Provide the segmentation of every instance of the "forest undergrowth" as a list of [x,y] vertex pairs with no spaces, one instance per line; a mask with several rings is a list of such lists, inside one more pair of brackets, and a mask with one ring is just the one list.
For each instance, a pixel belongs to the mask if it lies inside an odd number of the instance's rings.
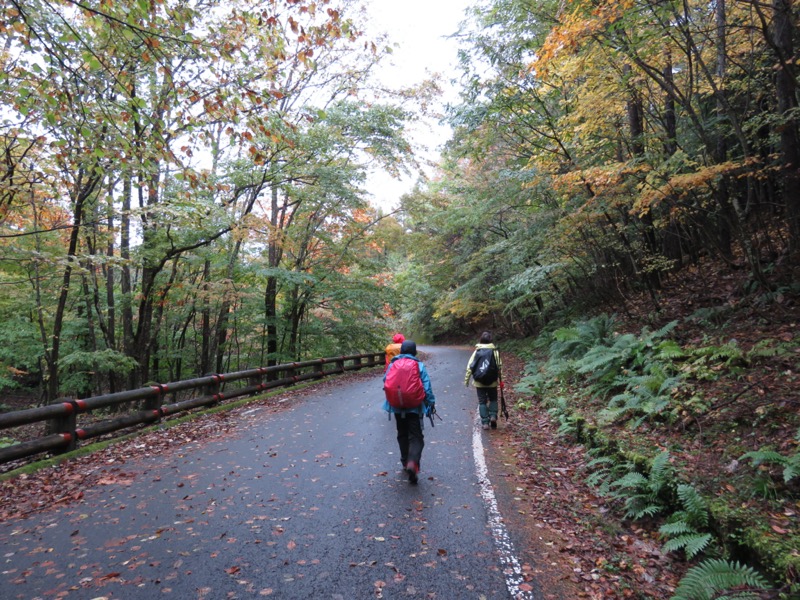
[[525,570],[532,582],[538,581],[544,598],[800,598],[800,343],[800,294],[790,285],[753,293],[745,273],[717,265],[705,264],[684,271],[661,288],[657,312],[649,296],[627,299],[624,309],[596,315],[542,335],[534,345],[507,344],[506,379],[517,383],[507,394],[512,417],[491,441],[494,471],[509,482],[506,503],[515,531],[524,532]]

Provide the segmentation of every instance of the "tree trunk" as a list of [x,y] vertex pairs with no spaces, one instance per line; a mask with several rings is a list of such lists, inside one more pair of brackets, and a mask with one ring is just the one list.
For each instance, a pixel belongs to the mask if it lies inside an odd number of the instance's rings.
[[796,96],[796,81],[793,65],[795,60],[792,40],[794,29],[792,21],[793,0],[773,0],[773,41],[779,62],[775,80],[779,125],[781,156],[783,164],[783,195],[789,232],[789,252],[793,262],[797,263],[800,258],[800,141],[798,137],[798,120],[795,114],[798,104]]
[[[133,357],[134,353],[133,309],[132,284],[130,261],[130,248],[131,226],[130,217],[132,194],[132,184],[130,176],[126,174],[123,185],[120,237],[120,255],[122,262],[120,283],[122,296],[122,320],[123,350],[126,356]],[[128,385],[131,390],[136,387],[136,377],[134,368],[128,376]]]
[[[107,314],[106,329],[105,333],[107,346],[113,350],[117,350],[116,329],[116,308],[114,288],[115,269],[112,265],[112,260],[115,252],[114,239],[114,226],[113,193],[108,193],[107,220],[107,233],[108,239],[107,243],[106,254],[109,260],[105,270],[105,279]],[[112,371],[109,375],[108,385],[110,393],[115,393],[118,388],[118,377],[117,373]]]
[[[223,366],[226,352],[227,352],[228,329],[232,302],[230,293],[226,292],[223,297],[220,308],[217,324],[216,359],[216,368],[217,372],[223,372]],[[235,267],[241,245],[241,241],[237,240],[229,258],[226,277],[228,281],[233,281]]]
[[[716,228],[718,233],[716,240],[720,252],[727,261],[733,261],[732,242],[732,228],[735,217],[731,204],[729,187],[726,179],[722,178],[715,190],[715,200],[721,211],[719,222]],[[717,0],[715,16],[717,60],[716,70],[719,92],[716,96],[716,112],[721,116],[725,114],[725,107],[721,98],[722,91],[727,69],[726,4],[725,0]],[[724,162],[727,158],[727,141],[721,131],[717,137],[714,159],[718,164]]]
[[210,300],[210,284],[209,280],[211,267],[210,260],[206,259],[204,263],[203,275],[202,279],[203,283],[201,287],[203,295],[202,301],[201,320],[201,344],[200,373],[204,375],[211,373],[211,345],[212,341],[211,337]]
[[[642,100],[639,93],[629,84],[629,97],[627,103],[627,111],[629,132],[631,139],[631,150],[633,158],[639,160],[643,158],[645,150],[644,143],[644,128]],[[652,256],[656,255],[658,250],[652,211],[648,208],[639,218],[643,226],[643,235],[648,254]],[[654,303],[658,309],[654,289],[660,287],[658,274],[652,271],[647,271],[644,275],[644,279]],[[631,71],[630,66],[626,65],[623,71],[624,76],[629,77]]]
[[82,221],[84,203],[93,192],[99,182],[99,177],[93,174],[83,181],[84,174],[80,172],[76,186],[73,205],[73,224],[71,230],[67,253],[67,261],[63,276],[52,330],[50,355],[48,363],[48,384],[46,390],[46,402],[51,402],[59,396],[59,365],[61,336],[69,293],[73,261],[76,257]]
[[677,150],[677,128],[676,105],[674,90],[673,66],[671,54],[668,50],[666,56],[666,63],[664,67],[663,74],[664,79],[667,84],[665,87],[667,88],[665,100],[664,117],[665,137],[664,148],[665,152],[668,156],[672,156]]

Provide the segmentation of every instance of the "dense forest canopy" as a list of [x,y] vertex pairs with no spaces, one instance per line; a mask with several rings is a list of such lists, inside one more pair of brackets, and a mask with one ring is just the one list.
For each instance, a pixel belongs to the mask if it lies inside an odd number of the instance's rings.
[[1,8],[0,155],[0,385],[38,387],[47,401],[62,395],[84,395],[301,358],[380,348],[397,323],[418,336],[462,335],[488,323],[516,337],[534,334],[548,321],[604,302],[624,310],[627,293],[646,289],[657,312],[664,277],[712,255],[750,273],[750,289],[773,294],[796,284],[800,236],[800,191],[795,7],[789,2],[593,1],[479,0],[460,29],[462,101],[447,112],[454,135],[443,152],[438,179],[421,183],[402,199],[402,213],[389,218],[368,203],[363,183],[370,167],[403,173],[415,161],[404,131],[434,87],[378,91],[372,76],[386,55],[385,38],[364,30],[359,0],[171,0],[69,1],[12,0]]
[[488,323],[518,337],[534,334],[546,323],[580,315],[599,303],[624,312],[626,296],[643,289],[650,295],[653,314],[659,312],[664,278],[709,256],[751,273],[747,291],[774,294],[796,284],[800,236],[796,8],[790,2],[703,2],[490,0],[478,4],[462,28],[463,101],[449,111],[455,132],[443,156],[441,180],[405,198],[409,227],[419,235],[403,278],[413,284],[417,302],[408,307],[406,317],[419,327],[432,322],[432,334],[477,330]]
[[0,384],[40,383],[46,398],[111,390],[294,359],[373,349],[383,336],[388,308],[382,253],[373,231],[382,216],[367,203],[363,185],[368,168],[404,171],[413,161],[403,130],[410,116],[401,93],[377,95],[370,75],[386,54],[385,41],[361,31],[359,4],[348,1],[154,1],[88,2],[26,0],[4,4],[2,16],[2,169],[0,173],[0,280],[3,292],[0,298]]

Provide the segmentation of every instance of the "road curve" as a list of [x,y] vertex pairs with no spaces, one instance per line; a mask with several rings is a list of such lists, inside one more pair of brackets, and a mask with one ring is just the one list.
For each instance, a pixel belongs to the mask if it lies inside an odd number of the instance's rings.
[[304,598],[355,599],[366,598],[487,599],[536,597],[530,592],[521,592],[514,550],[504,530],[483,459],[482,438],[493,432],[477,430],[475,392],[462,386],[469,349],[423,347],[442,421],[432,429],[427,421],[419,485],[411,486],[401,472],[393,423],[382,410],[381,374],[298,393],[286,410],[275,412],[259,407],[243,410],[241,426],[224,438],[182,446],[170,454],[126,461],[122,475],[87,490],[80,502],[0,525],[0,599],[50,598]]

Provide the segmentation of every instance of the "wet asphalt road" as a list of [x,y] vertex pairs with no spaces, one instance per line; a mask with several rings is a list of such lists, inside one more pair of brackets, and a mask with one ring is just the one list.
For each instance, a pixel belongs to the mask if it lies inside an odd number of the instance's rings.
[[511,598],[491,527],[473,453],[476,404],[474,389],[462,386],[468,349],[424,348],[441,418],[433,429],[427,420],[419,485],[411,486],[400,469],[394,424],[382,410],[381,375],[303,393],[288,409],[275,413],[262,408],[251,409],[236,432],[218,440],[179,447],[173,453],[125,463],[121,480],[87,490],[81,502],[0,525],[0,596],[3,600],[45,598],[303,598],[354,599],[367,598]]

